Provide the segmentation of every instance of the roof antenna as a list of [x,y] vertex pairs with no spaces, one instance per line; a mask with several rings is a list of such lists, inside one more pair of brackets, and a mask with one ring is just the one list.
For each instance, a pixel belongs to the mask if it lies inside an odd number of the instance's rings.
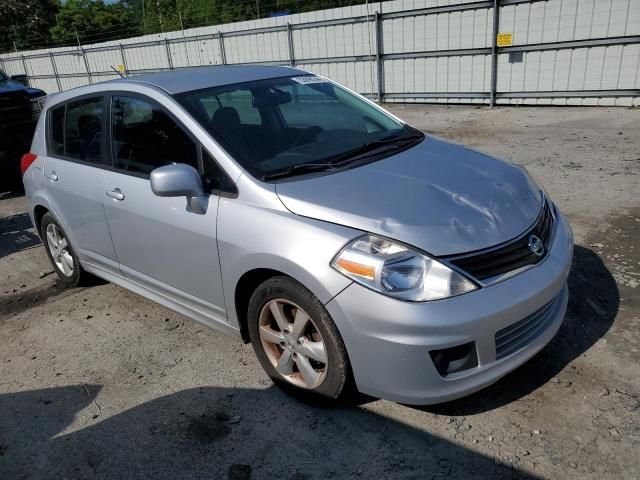
[[124,75],[117,69],[112,65],[109,67],[118,74],[120,78],[124,78]]

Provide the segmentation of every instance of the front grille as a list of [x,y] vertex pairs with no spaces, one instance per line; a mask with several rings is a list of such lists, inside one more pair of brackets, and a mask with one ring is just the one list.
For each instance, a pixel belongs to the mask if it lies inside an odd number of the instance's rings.
[[500,360],[521,348],[527,345],[544,332],[553,320],[554,308],[559,297],[556,297],[538,310],[521,320],[499,331],[495,334],[496,360]]
[[[533,226],[527,231],[516,239],[491,249],[479,252],[444,258],[478,280],[484,280],[499,275],[507,273],[522,267],[540,262],[546,255],[551,243],[554,220],[550,205],[545,201],[540,213]],[[544,245],[544,254],[540,256],[534,254],[529,246],[529,241],[532,235],[537,236]]]

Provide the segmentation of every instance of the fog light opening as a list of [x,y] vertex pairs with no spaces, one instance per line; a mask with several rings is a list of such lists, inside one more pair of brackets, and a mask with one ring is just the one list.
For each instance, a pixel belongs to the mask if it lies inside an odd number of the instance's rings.
[[462,371],[478,366],[478,362],[475,344],[475,342],[470,342],[465,344],[445,349],[437,350],[433,350],[429,352],[432,360],[436,369],[441,376],[445,377],[450,374],[456,373]]

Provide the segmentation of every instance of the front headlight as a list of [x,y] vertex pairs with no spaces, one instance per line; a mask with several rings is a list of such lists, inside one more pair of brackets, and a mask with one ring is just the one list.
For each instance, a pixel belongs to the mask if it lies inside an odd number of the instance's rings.
[[336,255],[331,264],[337,270],[353,280],[380,293],[408,301],[423,301],[436,300],[463,294],[476,290],[477,286],[465,277],[447,266],[413,249],[389,240],[371,235],[365,235],[351,241]]

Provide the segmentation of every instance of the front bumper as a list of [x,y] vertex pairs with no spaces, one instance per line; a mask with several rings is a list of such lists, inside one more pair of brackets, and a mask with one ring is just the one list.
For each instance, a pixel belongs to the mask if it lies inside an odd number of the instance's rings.
[[[558,212],[554,239],[547,257],[534,267],[507,280],[458,297],[433,302],[417,303],[404,302],[385,296],[353,283],[330,301],[326,307],[337,325],[344,339],[358,389],[365,394],[409,404],[431,404],[444,402],[467,395],[491,384],[529,359],[544,347],[554,336],[562,323],[566,310],[568,298],[567,278],[570,270],[573,251],[573,237],[566,219]],[[543,330],[526,344],[504,357],[496,360],[495,333],[533,314],[547,305]],[[478,363],[476,367],[443,377],[437,371],[430,357],[429,351],[457,346],[470,342],[475,342]]]

